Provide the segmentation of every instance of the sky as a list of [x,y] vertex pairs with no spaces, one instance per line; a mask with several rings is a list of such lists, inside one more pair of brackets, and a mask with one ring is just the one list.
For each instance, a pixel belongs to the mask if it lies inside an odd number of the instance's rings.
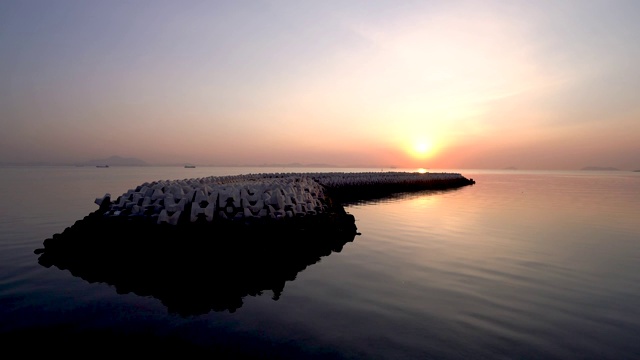
[[500,169],[579,169],[586,166],[605,166],[628,170],[640,170],[640,1],[607,0],[473,1],[333,1],[244,1],[139,0],[135,1],[4,0],[0,2],[0,164],[37,163],[69,164],[113,156],[136,157],[151,164],[248,165],[300,163],[345,166]]

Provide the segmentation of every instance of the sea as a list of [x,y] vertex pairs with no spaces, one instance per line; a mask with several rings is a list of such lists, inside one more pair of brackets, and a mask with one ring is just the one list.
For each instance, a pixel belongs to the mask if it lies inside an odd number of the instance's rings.
[[[36,250],[43,247],[43,241],[60,233],[99,207],[94,201],[108,193],[115,197],[146,182],[261,173],[418,171],[414,169],[197,167],[151,167],[0,166],[0,347],[5,354],[57,356],[83,359],[96,356],[163,356],[284,359],[640,359],[640,173],[628,171],[556,171],[431,169],[427,172],[456,172],[477,182],[457,189],[394,194],[388,197],[345,204],[345,210],[355,217],[358,234],[326,251],[282,271],[269,271],[289,266],[285,256],[262,259],[253,266],[238,256],[215,272],[193,274],[197,281],[170,261],[143,277],[132,274],[116,277],[94,275],[62,265],[42,263]],[[226,254],[200,254],[199,262],[215,261]],[[118,262],[115,258],[108,271],[117,272]],[[177,248],[185,239],[175,238]],[[153,289],[144,280],[154,281]],[[279,239],[264,237],[265,242]]]

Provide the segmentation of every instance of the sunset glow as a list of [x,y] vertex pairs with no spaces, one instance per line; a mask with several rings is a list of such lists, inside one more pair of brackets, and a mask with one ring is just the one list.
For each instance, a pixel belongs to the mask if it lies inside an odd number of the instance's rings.
[[634,35],[640,33],[640,23],[631,15],[640,12],[640,4],[631,1],[599,2],[458,1],[409,3],[398,7],[396,2],[295,2],[289,1],[238,3],[157,1],[150,9],[145,1],[119,4],[63,1],[59,2],[35,1],[39,6],[24,6],[12,1],[0,3],[0,21],[3,25],[0,97],[0,164],[29,163],[75,163],[114,155],[139,158],[151,164],[249,165],[298,163],[343,166],[384,166],[462,168],[576,169],[592,165],[632,170],[640,168],[639,82],[629,81],[640,77],[640,47]]

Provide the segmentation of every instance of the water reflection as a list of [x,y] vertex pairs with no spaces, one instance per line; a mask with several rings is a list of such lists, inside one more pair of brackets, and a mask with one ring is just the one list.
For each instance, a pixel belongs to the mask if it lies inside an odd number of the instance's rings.
[[388,192],[375,193],[367,194],[367,196],[363,196],[362,194],[357,194],[357,196],[351,196],[348,194],[342,194],[338,197],[341,203],[346,206],[375,204],[391,202],[403,200],[424,198],[426,196],[431,196],[459,191],[463,189],[463,187],[454,187],[456,188],[442,189],[418,190],[411,191],[387,193]]
[[226,311],[233,312],[243,306],[243,297],[262,295],[264,291],[272,291],[274,301],[280,297],[287,281],[293,281],[301,271],[334,252],[340,252],[345,244],[354,240],[356,232],[328,229],[324,231],[312,230],[260,229],[254,230],[231,228],[224,230],[205,225],[179,229],[169,226],[146,226],[134,225],[123,222],[115,226],[88,221],[86,217],[45,242],[45,249],[37,249],[39,264],[47,268],[54,266],[92,283],[99,282],[114,286],[119,294],[134,293],[141,296],[151,296],[161,301],[170,312],[185,316],[205,314],[211,311]]

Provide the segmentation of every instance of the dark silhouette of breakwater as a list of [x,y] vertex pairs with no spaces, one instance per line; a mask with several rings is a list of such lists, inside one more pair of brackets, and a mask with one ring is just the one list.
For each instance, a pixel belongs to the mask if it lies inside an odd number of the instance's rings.
[[169,312],[185,316],[199,315],[214,311],[226,311],[233,312],[243,306],[243,297],[260,295],[265,291],[272,291],[274,300],[280,297],[287,281],[293,281],[300,272],[334,252],[340,252],[345,244],[354,240],[356,233],[353,216],[345,213],[326,217],[318,223],[305,219],[293,219],[296,223],[265,224],[227,223],[221,224],[199,223],[177,226],[129,221],[125,218],[111,218],[107,220],[96,211],[63,231],[44,241],[44,249],[36,249],[39,264],[47,268],[54,266],[92,283],[104,283],[114,286],[119,294],[134,293],[141,296],[153,296],[166,306]]
[[425,191],[439,191],[457,189],[466,186],[475,184],[475,181],[471,178],[460,177],[451,179],[421,180],[420,178],[407,180],[402,182],[361,182],[356,185],[350,184],[338,184],[330,186],[325,186],[328,197],[334,202],[342,204],[367,202],[373,200],[389,198],[403,194],[413,193]]

